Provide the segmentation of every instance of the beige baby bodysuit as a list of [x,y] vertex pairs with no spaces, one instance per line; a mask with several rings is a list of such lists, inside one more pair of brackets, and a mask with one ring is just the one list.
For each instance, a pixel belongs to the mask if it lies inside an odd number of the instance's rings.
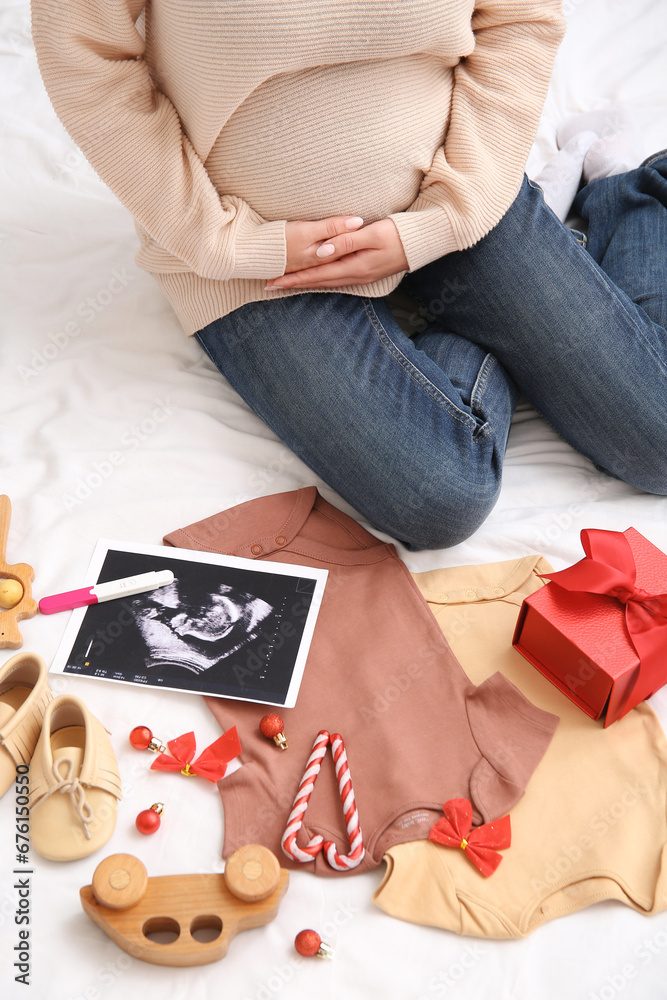
[[548,563],[537,555],[514,561],[439,570],[413,575],[469,679],[478,684],[495,671],[503,672],[534,704],[561,717],[558,728],[524,795],[511,810],[512,842],[496,872],[486,880],[460,851],[443,847],[424,839],[393,846],[384,857],[389,867],[373,901],[392,916],[469,935],[497,938],[523,937],[548,920],[571,913],[600,900],[616,899],[644,913],[654,914],[667,908],[667,873],[662,863],[667,837],[667,742],[655,712],[644,702],[606,730],[576,707],[511,646],[516,617],[523,598],[546,583],[537,576],[550,570]]

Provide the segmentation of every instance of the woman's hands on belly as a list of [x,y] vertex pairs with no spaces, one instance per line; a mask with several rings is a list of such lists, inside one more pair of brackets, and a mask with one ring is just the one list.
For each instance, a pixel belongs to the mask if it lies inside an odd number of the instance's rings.
[[285,274],[266,283],[267,290],[287,288],[322,289],[369,284],[386,277],[408,270],[408,264],[397,229],[391,219],[382,219],[362,228],[364,221],[357,217],[333,217],[315,222],[286,222],[287,262]]

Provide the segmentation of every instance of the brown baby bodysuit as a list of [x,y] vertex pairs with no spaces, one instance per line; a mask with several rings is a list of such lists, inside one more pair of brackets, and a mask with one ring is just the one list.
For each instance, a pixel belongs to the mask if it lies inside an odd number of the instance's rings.
[[667,843],[667,745],[659,719],[645,702],[608,728],[590,719],[510,645],[522,599],[546,583],[540,576],[552,568],[538,555],[507,562],[429,571],[414,577],[452,648],[473,681],[480,684],[498,669],[537,705],[560,716],[558,729],[526,792],[511,812],[512,842],[496,872],[486,880],[460,852],[423,840],[394,846],[387,852],[387,873],[373,900],[391,916],[471,935],[500,938],[524,937],[546,921],[578,910],[600,900],[616,899],[648,915],[667,909],[667,868],[662,861]]
[[[295,708],[281,710],[290,747],[283,753],[258,730],[267,706],[216,698],[208,699],[209,706],[225,731],[236,724],[242,745],[242,767],[220,783],[225,815],[224,858],[244,843],[259,842],[273,850],[284,865],[327,875],[337,874],[320,854],[306,864],[289,861],[281,851],[281,838],[318,729],[343,735],[367,854],[357,872],[377,867],[391,846],[428,836],[431,825],[442,816],[442,803],[455,796],[471,799],[476,823],[502,816],[520,799],[530,777],[549,744],[558,718],[534,706],[503,674],[495,673],[477,687],[464,673],[414,581],[392,545],[380,541],[309,488],[256,499],[166,536],[165,544],[251,558],[327,568],[329,574]],[[318,834],[335,843],[341,855],[348,852],[346,827],[330,755],[323,763],[304,818],[299,844]]]

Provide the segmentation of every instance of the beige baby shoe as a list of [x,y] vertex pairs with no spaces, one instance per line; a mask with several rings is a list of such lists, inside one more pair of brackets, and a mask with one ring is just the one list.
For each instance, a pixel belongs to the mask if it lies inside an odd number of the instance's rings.
[[79,859],[95,852],[109,840],[115,827],[117,800],[121,799],[121,784],[116,758],[106,731],[81,700],[75,696],[63,695],[53,699],[45,712],[42,731],[33,756],[30,772],[30,819],[32,848],[44,858],[60,861]]
[[48,682],[46,666],[43,659],[34,653],[22,652],[10,658],[0,669],[0,796],[4,795],[15,779],[17,766],[30,763],[37,743],[45,710],[53,696]]

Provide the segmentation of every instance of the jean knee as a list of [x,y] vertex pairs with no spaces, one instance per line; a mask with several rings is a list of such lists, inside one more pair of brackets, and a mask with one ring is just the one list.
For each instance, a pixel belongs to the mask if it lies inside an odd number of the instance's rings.
[[432,477],[426,482],[422,482],[403,494],[400,510],[392,512],[393,528],[384,528],[411,551],[449,548],[466,540],[481,526],[493,509],[498,499],[500,483],[496,478],[484,483],[474,483],[459,481],[441,481]]
[[618,457],[618,463],[612,468],[606,469],[600,465],[601,469],[616,478],[648,494],[667,496],[667,442],[665,442],[665,450],[658,454],[654,452],[648,456],[636,452],[622,451]]

